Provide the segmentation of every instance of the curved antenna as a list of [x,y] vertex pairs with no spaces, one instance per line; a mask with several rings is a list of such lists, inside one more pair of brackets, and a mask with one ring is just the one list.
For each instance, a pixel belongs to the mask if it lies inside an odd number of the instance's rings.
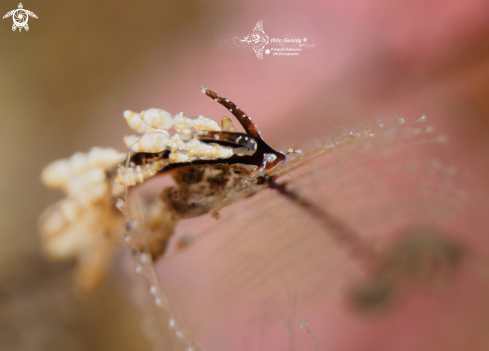
[[245,130],[247,134],[251,135],[254,139],[262,140],[258,128],[251,118],[247,115],[235,104],[231,101],[212,91],[208,89],[204,86],[201,86],[201,91],[205,94],[213,99],[228,109],[236,118]]
[[286,160],[285,154],[277,151],[272,148],[262,139],[258,128],[251,118],[247,115],[235,104],[231,101],[212,91],[201,85],[201,91],[228,109],[236,118],[250,136],[256,141],[257,147],[257,152],[249,158],[240,158],[240,161],[231,160],[236,163],[243,163],[251,165],[255,165],[259,167],[259,174],[265,170],[270,170],[280,163]]

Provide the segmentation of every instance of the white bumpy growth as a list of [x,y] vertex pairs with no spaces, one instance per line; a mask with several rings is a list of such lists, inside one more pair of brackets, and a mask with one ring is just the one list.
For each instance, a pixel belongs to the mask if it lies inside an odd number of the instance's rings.
[[[203,116],[189,117],[181,113],[174,116],[163,110],[153,108],[139,113],[124,111],[124,117],[129,127],[139,134],[124,137],[124,143],[134,152],[157,153],[166,150],[170,151],[168,158],[160,159],[144,165],[126,164],[127,155],[110,148],[93,148],[86,154],[77,152],[69,158],[55,161],[44,168],[41,177],[43,183],[51,188],[64,190],[66,198],[48,208],[44,213],[40,221],[43,249],[48,256],[54,259],[78,259],[77,285],[80,290],[89,291],[95,288],[104,276],[114,251],[123,238],[125,217],[114,207],[116,199],[125,193],[126,188],[135,185],[153,177],[169,164],[205,160],[221,159],[233,156],[232,148],[204,143],[194,137],[196,131],[221,131],[221,126],[213,120]],[[223,130],[234,129],[232,122],[224,121]]]
[[89,291],[96,287],[103,278],[115,247],[114,244],[118,242],[123,229],[124,221],[113,209],[112,187],[106,173],[125,159],[127,155],[110,148],[105,149],[93,147],[88,154],[76,153],[68,159],[57,160],[46,166],[42,173],[41,178],[44,184],[49,187],[63,190],[67,197],[48,208],[41,218],[40,227],[44,252],[51,258],[63,260],[73,258],[78,258],[78,273],[76,282],[80,291]]
[[[200,159],[207,160],[225,158],[230,158],[233,154],[233,149],[217,145],[210,145],[199,140],[193,137],[193,131],[221,131],[221,128],[217,122],[204,116],[199,116],[195,118],[186,116],[182,112],[174,116],[163,110],[153,108],[139,113],[126,110],[124,114],[125,119],[131,129],[143,135],[131,135],[124,137],[124,142],[133,152],[142,152],[155,153],[167,150],[171,151],[169,158],[172,163],[189,162]],[[176,132],[172,137],[169,131],[172,129]]]

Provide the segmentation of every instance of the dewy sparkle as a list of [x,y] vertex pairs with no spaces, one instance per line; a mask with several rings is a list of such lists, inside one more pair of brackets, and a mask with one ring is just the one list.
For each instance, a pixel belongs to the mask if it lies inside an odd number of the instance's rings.
[[[219,124],[206,116],[189,117],[181,113],[174,116],[164,110],[151,109],[138,113],[125,110],[124,117],[128,125],[140,135],[127,135],[123,141],[132,152],[126,154],[110,149],[93,148],[88,154],[77,153],[68,159],[56,161],[44,168],[42,179],[48,187],[63,189],[67,198],[47,209],[40,223],[44,251],[54,259],[76,258],[78,262],[77,285],[82,292],[94,290],[105,275],[114,253],[123,242],[130,247],[137,262],[136,271],[149,281],[151,294],[162,318],[184,348],[195,350],[209,338],[216,339],[227,328],[223,320],[232,320],[238,331],[246,321],[254,321],[250,330],[286,323],[284,340],[290,340],[295,333],[292,308],[300,309],[335,292],[346,291],[350,305],[362,313],[380,313],[397,304],[408,288],[425,287],[454,273],[467,257],[464,247],[440,232],[464,205],[463,197],[451,184],[451,176],[417,149],[437,145],[445,140],[425,128],[416,128],[414,124],[427,120],[423,115],[418,121],[408,122],[400,118],[390,125],[380,121],[368,127],[353,129],[334,139],[328,139],[305,151],[291,149],[286,153],[276,151],[263,140],[257,127],[248,115],[228,99],[202,87],[202,92],[221,104],[235,116],[246,132],[237,132],[231,120],[225,116]],[[180,271],[181,276],[192,276],[200,272],[209,278],[205,295],[194,281],[186,283],[194,288],[175,294],[179,282],[162,287],[160,277],[167,283],[172,281],[166,268],[180,256],[188,259],[187,266]],[[197,312],[201,300],[185,298],[194,294],[210,296],[206,303],[220,312],[203,321]],[[170,174],[174,183],[155,193],[153,177]],[[199,246],[196,242],[212,233],[199,257],[188,256],[186,248]],[[182,228],[197,217],[203,221],[191,235],[184,236]],[[135,190],[152,182],[151,196],[141,196]],[[167,250],[160,273],[156,272],[155,262]],[[206,325],[190,332],[184,325]],[[402,153],[405,162],[397,162],[396,157]],[[235,296],[247,296],[241,303]]]

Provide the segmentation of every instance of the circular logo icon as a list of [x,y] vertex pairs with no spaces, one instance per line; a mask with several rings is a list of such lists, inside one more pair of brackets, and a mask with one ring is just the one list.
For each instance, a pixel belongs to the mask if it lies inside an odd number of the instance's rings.
[[269,54],[270,52],[269,48],[268,50],[267,48],[265,51],[266,54]]
[[13,20],[17,27],[24,27],[28,20],[28,15],[26,11],[22,9],[18,9],[14,12],[13,16]]

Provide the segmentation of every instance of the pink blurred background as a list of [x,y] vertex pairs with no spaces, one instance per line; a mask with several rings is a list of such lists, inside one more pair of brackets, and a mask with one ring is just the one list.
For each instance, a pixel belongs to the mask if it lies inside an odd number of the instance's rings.
[[[46,189],[40,184],[39,175],[44,165],[51,161],[94,146],[112,146],[123,150],[122,137],[130,131],[122,120],[122,111],[159,107],[174,113],[200,114],[218,119],[224,114],[223,108],[200,93],[198,87],[202,84],[234,101],[253,117],[270,144],[285,148],[305,140],[330,134],[337,125],[371,124],[378,117],[401,116],[408,120],[427,115],[430,124],[450,137],[448,147],[451,162],[470,175],[474,228],[479,234],[481,252],[487,245],[487,206],[489,159],[489,28],[489,3],[483,0],[311,1],[149,1],[105,2],[72,0],[22,3],[40,18],[29,19],[30,31],[12,32],[10,18],[0,21],[0,120],[3,124],[0,133],[2,165],[0,194],[0,343],[10,350],[144,350],[150,347],[140,331],[138,310],[131,302],[128,278],[119,269],[94,297],[78,297],[71,289],[72,265],[47,262],[41,257],[36,222],[42,210],[62,196]],[[241,52],[222,46],[222,39],[234,33],[250,32],[258,20],[263,20],[265,33],[272,38],[296,31],[315,38],[322,44],[295,57],[266,56],[260,61],[252,51]],[[3,1],[0,7],[4,14],[17,7],[18,3]],[[480,340],[466,349],[484,350],[487,340]],[[363,336],[374,344],[385,335]],[[452,306],[459,304],[457,299],[446,304]]]

